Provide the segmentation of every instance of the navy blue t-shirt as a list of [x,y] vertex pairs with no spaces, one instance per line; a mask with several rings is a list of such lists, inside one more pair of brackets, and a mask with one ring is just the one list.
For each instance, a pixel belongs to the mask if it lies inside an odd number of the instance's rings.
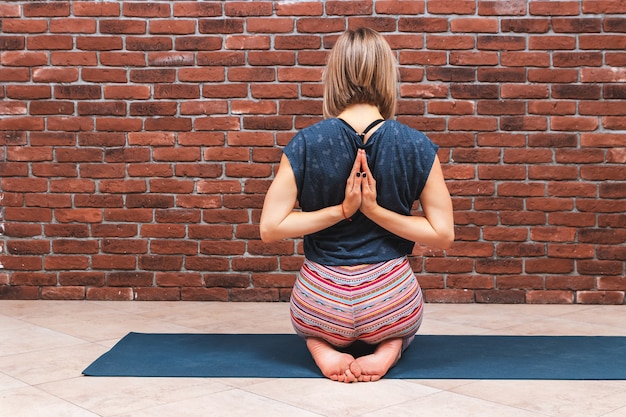
[[[298,192],[297,198],[302,211],[314,211],[330,206],[341,204],[344,199],[346,182],[354,162],[359,148],[365,149],[370,169],[377,184],[377,200],[379,205],[395,212],[408,215],[414,202],[419,198],[434,162],[438,146],[422,133],[394,120],[387,120],[373,133],[364,145],[360,137],[339,119],[331,118],[317,123],[298,132],[284,150],[294,172]],[[384,230],[358,211],[351,222],[344,220],[328,228],[304,237],[304,251],[307,258],[320,264],[332,266],[344,266],[375,263],[397,258],[411,253],[415,243]]]

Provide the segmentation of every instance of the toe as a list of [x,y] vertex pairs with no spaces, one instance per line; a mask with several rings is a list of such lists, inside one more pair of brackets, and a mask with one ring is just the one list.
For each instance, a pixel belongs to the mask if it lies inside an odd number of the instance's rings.
[[357,379],[361,377],[362,371],[361,367],[358,362],[358,361],[355,360],[350,364],[350,368],[349,369],[352,374]]

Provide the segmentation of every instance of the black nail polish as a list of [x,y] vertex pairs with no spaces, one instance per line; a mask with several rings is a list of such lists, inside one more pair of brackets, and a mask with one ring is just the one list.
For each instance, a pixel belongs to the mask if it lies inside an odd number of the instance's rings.
[[361,175],[360,171],[359,173],[358,171],[356,174],[357,177],[360,177]]
[[362,175],[364,179],[366,177],[366,173],[364,173]]

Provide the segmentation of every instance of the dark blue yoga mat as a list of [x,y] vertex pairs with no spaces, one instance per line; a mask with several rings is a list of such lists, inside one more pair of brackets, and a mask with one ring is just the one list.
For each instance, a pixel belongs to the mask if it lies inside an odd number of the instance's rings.
[[[399,363],[389,371],[385,378],[424,379],[485,379],[626,380],[626,337],[600,336],[510,336],[418,335],[412,345],[404,353]],[[82,372],[88,376],[162,377],[249,377],[272,378],[312,378],[321,376],[302,339],[292,334],[158,334],[130,333]]]

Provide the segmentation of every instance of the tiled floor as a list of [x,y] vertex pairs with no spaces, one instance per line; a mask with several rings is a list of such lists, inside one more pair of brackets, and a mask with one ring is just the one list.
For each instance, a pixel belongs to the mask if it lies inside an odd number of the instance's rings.
[[[323,379],[199,379],[173,378],[97,378],[81,376],[81,371],[130,331],[143,332],[292,333],[286,303],[102,302],[31,301],[0,301],[0,417],[54,417],[115,416],[134,417],[243,416],[247,417],[382,416],[396,417],[513,416],[626,417],[626,381],[387,380],[371,383],[342,384]],[[420,332],[424,334],[582,335],[626,335],[626,306],[534,305],[455,305],[427,304],[424,323]]]

